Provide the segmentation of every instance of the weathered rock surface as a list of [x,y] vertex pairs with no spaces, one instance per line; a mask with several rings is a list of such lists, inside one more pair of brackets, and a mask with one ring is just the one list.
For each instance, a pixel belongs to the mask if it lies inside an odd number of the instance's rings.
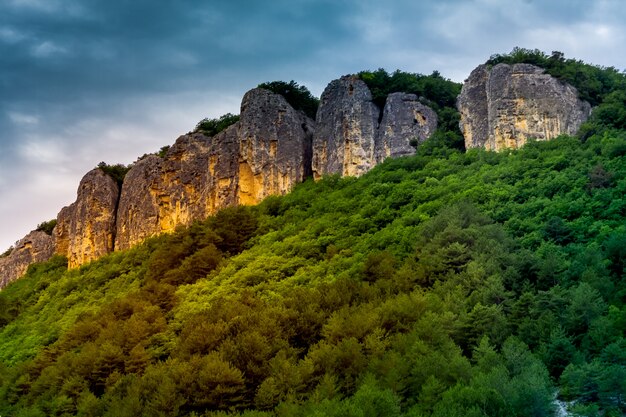
[[316,120],[316,131],[313,142],[313,175],[317,179],[326,174],[340,174],[344,176],[360,176],[388,157],[397,157],[414,154],[416,149],[411,144],[411,140],[421,143],[433,134],[437,126],[437,117],[434,111],[420,102],[416,95],[404,93],[392,93],[387,98],[380,122],[381,111],[372,101],[372,96],[366,84],[356,76],[346,76],[331,82],[322,94]]
[[77,193],[77,200],[69,206],[62,209],[57,217],[57,224],[54,230],[56,241],[56,253],[64,255],[68,258],[68,267],[72,268],[100,257],[112,251],[116,227],[116,212],[119,194],[119,189],[117,183],[100,169],[96,168],[88,172],[81,181]]
[[59,212],[53,236],[30,235],[7,257],[0,259],[0,282],[7,282],[20,276],[31,262],[47,260],[54,252],[65,255],[71,268],[96,259],[114,250],[127,249],[150,237],[202,219],[227,206],[256,204],[269,195],[285,194],[310,175],[319,176],[331,173],[353,176],[361,175],[386,158],[415,153],[411,140],[423,141],[436,130],[436,114],[411,94],[395,93],[390,95],[382,112],[372,101],[372,96],[366,84],[355,76],[346,76],[332,82],[323,93],[316,123],[300,111],[296,111],[282,96],[257,88],[250,91],[243,97],[239,121],[212,138],[194,132],[180,137],[163,157],[149,155],[138,161],[126,175],[121,191],[115,181],[98,168],[88,172],[81,181],[75,202]]
[[419,145],[434,133],[437,127],[437,115],[431,108],[421,103],[416,95],[404,93],[392,93],[387,98],[383,112],[382,120],[377,132],[376,147],[376,163],[380,163],[388,157],[400,157],[414,154],[416,149],[410,142],[415,139]]
[[314,129],[314,122],[302,113],[293,109],[282,96],[260,88],[247,92],[242,101],[239,126],[239,143],[237,203],[246,205],[259,203],[265,196],[285,194],[311,174],[311,148]]
[[191,134],[179,137],[163,158],[155,155],[150,155],[137,162],[125,176],[119,202],[115,246],[119,250],[126,249],[155,234],[173,231],[177,225],[188,225],[194,220],[206,217],[209,204],[207,185],[209,181],[209,139],[201,134]]
[[243,204],[256,204],[269,195],[284,194],[310,174],[311,144],[314,122],[292,108],[283,97],[263,89],[253,89],[244,96],[241,108],[240,121],[211,138],[198,133],[181,136],[163,158],[153,155],[147,157],[136,163],[125,177],[119,204],[115,247],[120,250],[128,248],[149,237],[160,233],[173,231],[177,225],[187,225],[196,220],[203,219],[224,207]]
[[461,117],[460,127],[465,139],[466,148],[479,147],[497,151],[508,148],[518,148],[526,143],[528,139],[547,140],[552,139],[562,134],[575,134],[580,126],[590,115],[590,105],[579,99],[575,88],[544,73],[544,69],[528,64],[499,64],[490,69],[485,65],[478,66],[465,82],[457,102]]
[[54,254],[54,237],[42,231],[33,231],[17,242],[14,248],[8,256],[0,258],[0,289],[3,288],[13,281],[19,278],[24,274],[31,263],[46,261]]
[[370,170],[375,164],[374,154],[375,148],[375,140],[380,110],[372,101],[372,96],[366,84],[356,76],[346,76],[331,82],[322,93],[316,119],[316,129],[313,139],[313,152],[312,169],[315,180],[326,174],[338,173],[344,176],[358,176]]

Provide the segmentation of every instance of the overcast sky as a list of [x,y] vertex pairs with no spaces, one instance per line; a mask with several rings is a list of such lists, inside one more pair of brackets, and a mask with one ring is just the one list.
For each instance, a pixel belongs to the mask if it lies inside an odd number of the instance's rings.
[[262,81],[293,80],[308,87],[318,97],[329,81],[345,74],[381,67],[428,74],[437,69],[443,76],[462,82],[473,68],[495,53],[509,53],[514,46],[564,52],[567,57],[623,70],[626,66],[626,6],[623,0],[397,0],[175,0],[0,0],[0,253],[43,221],[52,219],[63,206],[73,203],[81,176],[101,161],[129,164],[142,154],[155,151],[192,129],[202,117],[217,117],[227,112],[238,113],[242,94]]

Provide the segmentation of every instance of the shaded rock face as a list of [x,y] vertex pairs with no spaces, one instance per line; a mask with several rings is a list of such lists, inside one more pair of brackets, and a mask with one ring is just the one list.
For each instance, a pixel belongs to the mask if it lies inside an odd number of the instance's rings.
[[387,98],[381,122],[378,128],[375,147],[376,151],[376,163],[380,163],[389,157],[395,158],[414,154],[416,149],[410,142],[415,139],[418,145],[423,142],[433,134],[437,127],[437,115],[431,108],[421,103],[416,95],[404,93],[392,93]]
[[575,134],[581,125],[589,116],[591,108],[589,104],[579,99],[575,88],[544,73],[544,69],[528,64],[499,64],[490,69],[485,65],[478,66],[465,82],[457,102],[461,117],[460,127],[465,139],[466,148],[481,147],[496,151],[509,148],[518,148],[526,143],[528,139],[549,140],[563,134]]
[[314,122],[292,108],[281,96],[262,89],[253,89],[244,96],[241,108],[240,121],[211,138],[198,133],[181,136],[162,158],[152,155],[136,163],[125,177],[119,204],[115,247],[120,250],[128,248],[153,235],[173,231],[177,225],[187,225],[196,220],[203,219],[224,207],[243,204],[256,204],[269,195],[284,194],[310,174],[310,164],[311,144]]
[[54,238],[42,231],[32,231],[22,239],[16,243],[15,247],[8,256],[0,258],[0,289],[6,286],[23,275],[31,263],[46,261],[54,254]]
[[412,140],[421,143],[433,134],[437,126],[437,117],[434,111],[421,103],[415,94],[393,93],[388,96],[381,117],[381,111],[372,101],[372,96],[366,84],[356,76],[345,76],[338,80],[332,81],[322,94],[316,120],[316,130],[313,141],[313,159],[312,166],[314,178],[319,179],[322,175],[339,173],[343,176],[360,176],[388,157],[396,157],[414,154],[416,149],[410,144]]
[[116,212],[119,194],[119,189],[117,183],[100,169],[96,168],[85,175],[81,181],[77,193],[77,200],[69,206],[62,209],[57,216],[57,225],[54,230],[56,241],[56,253],[64,255],[68,258],[68,267],[72,268],[100,257],[112,251],[113,249],[116,226]]

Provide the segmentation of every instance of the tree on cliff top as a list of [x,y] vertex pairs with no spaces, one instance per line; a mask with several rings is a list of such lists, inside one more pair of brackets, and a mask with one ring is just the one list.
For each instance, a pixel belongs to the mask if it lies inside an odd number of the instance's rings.
[[267,82],[259,84],[257,88],[262,88],[283,96],[286,100],[294,109],[303,111],[306,115],[312,119],[315,119],[317,110],[319,106],[319,99],[312,95],[312,93],[304,86],[300,85],[292,79],[290,82],[279,81]]
[[204,118],[196,125],[195,132],[200,132],[208,136],[213,136],[224,130],[233,124],[239,121],[239,115],[235,115],[230,113],[226,113],[218,118],[208,119],[210,118]]

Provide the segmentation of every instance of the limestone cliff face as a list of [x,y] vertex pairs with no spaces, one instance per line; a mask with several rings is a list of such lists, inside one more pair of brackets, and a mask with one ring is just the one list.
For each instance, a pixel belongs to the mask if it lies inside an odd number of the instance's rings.
[[316,130],[313,141],[313,159],[312,166],[314,177],[317,179],[326,174],[340,174],[344,176],[360,176],[388,157],[396,157],[414,154],[416,149],[409,143],[415,138],[419,144],[435,132],[437,125],[437,117],[434,111],[421,103],[415,94],[393,93],[388,96],[381,117],[381,110],[372,101],[372,96],[366,84],[356,76],[345,76],[340,79],[331,82],[322,94],[316,120]]
[[575,88],[544,73],[544,69],[528,64],[499,64],[490,69],[485,65],[478,66],[466,81],[457,102],[461,117],[460,127],[465,139],[466,148],[479,147],[497,151],[508,148],[518,148],[526,143],[528,139],[549,140],[561,134],[575,134],[580,126],[590,115],[590,105],[579,99]]
[[119,204],[115,248],[120,250],[128,248],[153,235],[173,231],[177,225],[187,225],[196,220],[203,219],[224,207],[243,204],[256,204],[268,195],[285,194],[310,173],[310,152],[314,122],[290,106],[283,97],[262,89],[253,89],[244,96],[241,107],[240,121],[211,138],[198,133],[181,136],[163,158],[153,155],[147,157],[136,163],[125,177]]
[[392,93],[387,97],[380,126],[378,127],[375,146],[376,152],[376,163],[380,163],[389,157],[395,158],[414,154],[416,149],[410,142],[415,139],[419,145],[433,134],[437,127],[437,115],[431,108],[421,103],[416,95],[404,93]]
[[201,134],[191,134],[179,137],[163,158],[155,155],[150,155],[137,162],[126,175],[122,188],[118,209],[115,248],[121,250],[128,248],[155,234],[173,231],[177,225],[185,225],[206,216],[209,196],[207,190],[209,170],[209,139]]
[[313,139],[313,155],[312,166],[313,176],[317,179],[326,174],[339,173],[343,176],[359,176],[371,169],[374,164],[374,158],[375,138],[380,110],[372,101],[372,96],[366,84],[356,76],[346,76],[331,82],[322,93],[316,117],[316,129]]
[[56,241],[56,252],[68,257],[68,267],[72,268],[100,257],[112,251],[116,226],[116,212],[119,194],[119,189],[117,183],[100,169],[96,168],[85,175],[81,181],[77,193],[77,200],[69,206],[62,209],[57,217],[57,225],[54,230]]
[[46,261],[54,254],[54,238],[42,231],[33,231],[17,242],[14,248],[8,256],[0,258],[0,289],[4,287],[24,274],[31,263]]
[[263,89],[258,88],[250,91],[245,95],[242,102],[238,134],[239,138],[237,204],[256,204],[269,195],[278,195],[287,193],[298,183],[303,181],[311,173],[311,146],[315,123],[302,113],[293,109],[282,96]]

